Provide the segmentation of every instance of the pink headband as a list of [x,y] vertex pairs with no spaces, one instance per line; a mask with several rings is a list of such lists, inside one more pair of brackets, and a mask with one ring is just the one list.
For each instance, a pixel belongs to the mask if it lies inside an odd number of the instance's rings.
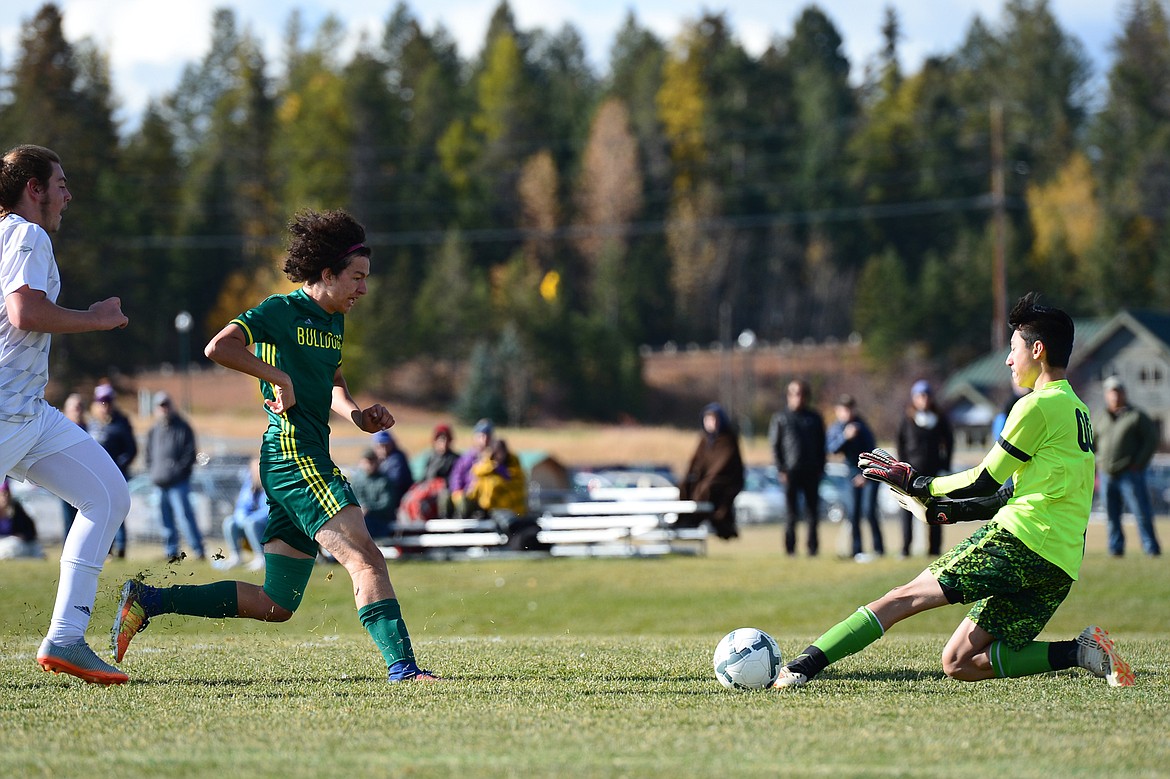
[[368,256],[369,251],[368,247],[363,243],[360,242],[350,247],[340,254],[338,259],[342,259],[355,252],[364,249]]

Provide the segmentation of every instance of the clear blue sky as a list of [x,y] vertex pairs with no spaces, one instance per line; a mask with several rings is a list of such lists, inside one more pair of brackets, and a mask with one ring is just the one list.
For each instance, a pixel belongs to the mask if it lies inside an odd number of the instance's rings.
[[[351,35],[351,46],[363,30],[377,37],[395,5],[394,0],[348,0],[339,3],[314,0],[192,0],[165,3],[156,0],[60,0],[68,40],[91,37],[110,55],[114,90],[123,105],[122,117],[134,125],[147,98],[174,90],[184,63],[197,62],[207,52],[213,9],[226,6],[234,9],[241,24],[264,39],[271,62],[279,61],[281,35],[292,10],[299,7],[307,23],[314,26],[330,11],[341,18]],[[513,0],[510,4],[520,29],[556,30],[566,23],[574,24],[585,40],[590,60],[600,72],[604,67],[616,32],[631,9],[641,23],[665,39],[673,37],[684,22],[700,15],[705,9],[725,11],[740,42],[754,55],[765,49],[771,37],[789,37],[794,21],[810,0],[591,0]],[[818,4],[840,29],[856,80],[881,45],[880,29],[885,7],[894,6],[902,24],[901,63],[906,70],[916,69],[925,56],[952,50],[962,39],[976,13],[993,26],[1000,24],[1004,0],[819,0]],[[464,59],[479,53],[487,22],[499,0],[409,0],[408,4],[428,32],[441,23],[453,36]],[[1109,46],[1119,30],[1119,4],[1097,0],[1050,0],[1050,6],[1065,30],[1082,40],[1100,75],[1109,59]],[[21,23],[31,19],[44,0],[5,0],[0,25],[0,66],[11,65]]]

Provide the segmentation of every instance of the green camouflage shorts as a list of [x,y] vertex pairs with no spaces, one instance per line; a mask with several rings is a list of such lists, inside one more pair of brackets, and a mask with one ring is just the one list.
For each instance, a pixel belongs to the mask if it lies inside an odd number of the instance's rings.
[[1019,650],[1035,639],[1070,591],[1073,581],[1067,573],[1029,548],[1016,537],[993,521],[983,526],[932,564],[929,569],[955,603],[974,603],[968,614],[970,620],[1014,650]]

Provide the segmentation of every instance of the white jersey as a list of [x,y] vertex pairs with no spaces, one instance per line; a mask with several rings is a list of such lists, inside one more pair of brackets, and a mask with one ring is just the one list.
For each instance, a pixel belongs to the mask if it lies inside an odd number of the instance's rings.
[[[43,400],[48,377],[51,334],[25,331],[17,328],[9,321],[6,306],[0,306],[0,421],[25,421],[35,416]],[[15,214],[7,214],[0,221],[0,292],[4,297],[26,285],[35,290],[43,291],[50,302],[56,302],[60,289],[60,278],[50,238],[45,230]]]

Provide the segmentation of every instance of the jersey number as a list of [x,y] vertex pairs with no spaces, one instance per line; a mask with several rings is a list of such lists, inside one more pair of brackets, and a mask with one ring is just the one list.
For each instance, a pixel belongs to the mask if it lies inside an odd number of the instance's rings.
[[1087,453],[1094,451],[1093,430],[1088,415],[1078,408],[1075,412],[1077,421],[1078,439],[1078,444],[1080,449]]

